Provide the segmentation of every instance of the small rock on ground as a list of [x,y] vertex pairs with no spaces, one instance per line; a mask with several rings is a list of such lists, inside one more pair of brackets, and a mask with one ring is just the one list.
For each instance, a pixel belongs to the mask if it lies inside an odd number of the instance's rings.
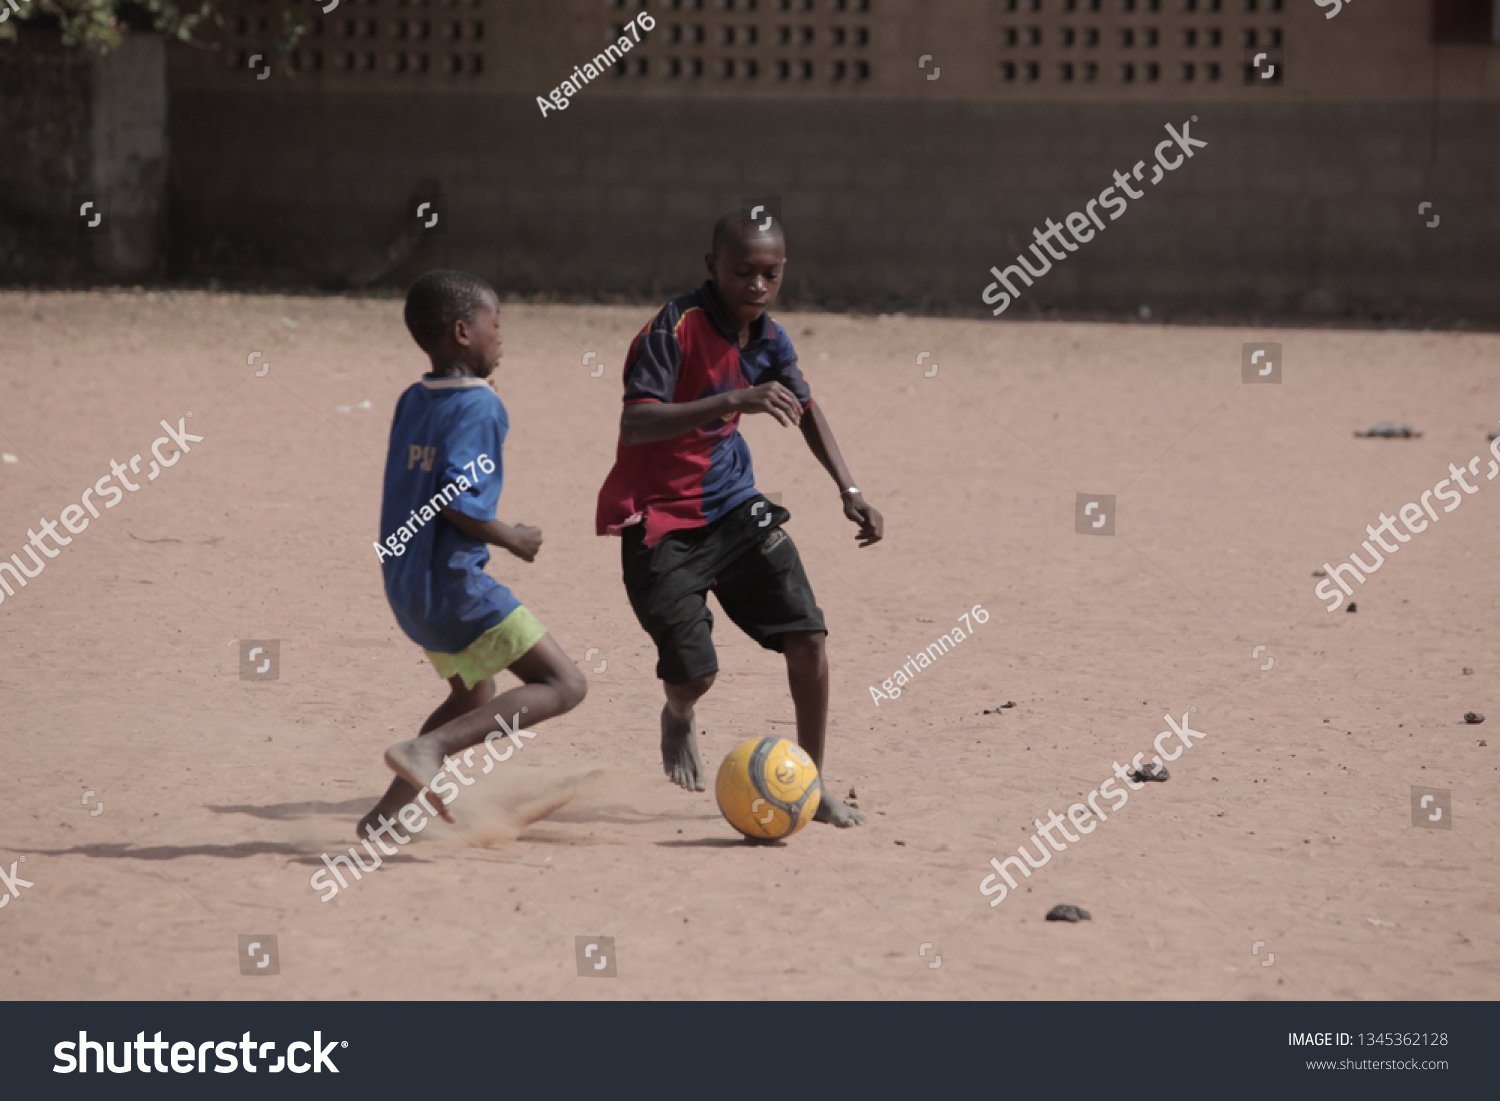
[[1091,920],[1091,913],[1071,904],[1059,904],[1047,912],[1045,920],[1050,921],[1058,921],[1077,922],[1083,920]]
[[1365,433],[1355,432],[1356,438],[1420,438],[1422,433],[1415,430],[1412,426],[1390,422],[1381,422]]

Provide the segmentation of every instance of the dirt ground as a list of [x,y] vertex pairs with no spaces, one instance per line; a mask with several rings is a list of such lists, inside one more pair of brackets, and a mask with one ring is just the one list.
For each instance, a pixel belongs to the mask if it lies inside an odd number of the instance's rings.
[[[328,903],[308,883],[390,779],[380,752],[417,729],[444,689],[388,611],[373,550],[392,403],[424,368],[394,301],[105,292],[0,296],[0,556],[137,453],[143,480],[162,419],[205,438],[46,560],[45,571],[0,604],[0,868],[24,878],[0,915],[1,994],[14,999],[709,999],[1467,999],[1493,997],[1500,982],[1496,729],[1464,724],[1469,710],[1497,718],[1498,479],[1407,543],[1355,594],[1357,612],[1326,612],[1312,572],[1359,549],[1366,530],[1485,450],[1500,415],[1500,336],[1474,334],[1288,331],[781,315],[860,486],[887,518],[883,544],[860,551],[831,484],[794,433],[760,417],[745,425],[763,492],[780,492],[830,629],[834,690],[826,784],[857,794],[871,824],[842,832],[816,824],[774,847],[740,843],[707,794],[681,793],[660,775],[654,654],[624,599],[615,541],[593,535],[594,496],[614,456],[622,353],[648,310],[506,303],[499,389],[512,417],[501,518],[541,525],[547,542],[533,566],[498,553],[491,565],[587,670],[591,695],[457,801],[462,830],[438,824]],[[1207,737],[992,909],[979,884],[1053,810],[1064,813],[1184,712]],[[709,769],[745,737],[794,733],[782,665],[718,619],[722,679],[699,708]],[[505,792],[599,769],[574,803],[506,839]],[[869,691],[978,604],[991,618],[878,708]],[[1242,342],[1284,342],[1284,382],[1241,385]],[[1074,533],[1077,493],[1118,495],[1113,537]],[[580,977],[574,937],[613,937],[617,978]],[[241,680],[240,639],[280,640],[277,679]],[[1450,830],[1413,827],[1412,786],[1451,791]],[[240,974],[241,935],[275,945],[277,974]],[[1414,424],[1418,439],[1354,439],[1379,420]],[[1093,913],[1077,925],[1042,920],[1058,902]]]

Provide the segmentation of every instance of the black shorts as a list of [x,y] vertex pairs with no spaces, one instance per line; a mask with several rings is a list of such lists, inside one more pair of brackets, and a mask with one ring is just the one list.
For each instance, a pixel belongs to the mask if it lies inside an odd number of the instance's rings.
[[791,631],[827,631],[793,541],[781,528],[791,513],[758,495],[707,526],[668,533],[655,547],[644,547],[644,524],[626,527],[622,541],[622,563],[625,584],[634,613],[658,647],[657,677],[676,685],[719,670],[711,635],[713,617],[705,598],[712,589],[727,616],[762,647],[780,652],[782,634]]

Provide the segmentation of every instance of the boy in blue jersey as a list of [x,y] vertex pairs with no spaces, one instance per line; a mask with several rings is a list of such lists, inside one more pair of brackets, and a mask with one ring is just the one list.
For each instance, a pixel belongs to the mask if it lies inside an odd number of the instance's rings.
[[[380,802],[359,822],[359,835],[377,840],[408,803],[448,818],[445,810],[430,803],[427,789],[456,792],[456,785],[435,783],[446,768],[473,782],[444,758],[481,743],[496,727],[495,716],[512,716],[506,730],[530,726],[573,709],[586,695],[587,682],[535,616],[485,570],[491,544],[531,563],[543,543],[539,528],[503,523],[494,517],[503,482],[502,452],[508,428],[506,409],[487,381],[502,357],[496,294],[482,279],[464,272],[439,270],[422,275],[411,287],[405,303],[405,322],[414,339],[431,360],[431,371],[401,395],[393,419],[384,484],[380,542],[375,544],[389,602],[403,631],[418,644],[450,687],[450,695],[429,717],[416,738],[390,747],[384,758],[398,776]],[[508,668],[522,683],[497,697],[494,675]]]

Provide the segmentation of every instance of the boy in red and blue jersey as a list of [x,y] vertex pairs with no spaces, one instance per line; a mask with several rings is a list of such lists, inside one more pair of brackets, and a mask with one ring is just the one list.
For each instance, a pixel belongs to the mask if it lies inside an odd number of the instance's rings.
[[[621,536],[624,580],[635,615],[656,644],[666,701],[661,717],[663,763],[668,776],[687,790],[704,790],[704,769],[698,748],[694,706],[714,683],[718,667],[706,594],[712,589],[728,617],[758,644],[785,655],[800,744],[822,771],[828,707],[827,629],[793,543],[782,527],[791,514],[756,491],[749,447],[737,429],[741,414],[766,413],[783,425],[799,425],[806,445],[839,485],[845,516],[858,525],[857,543],[867,547],[883,538],[883,519],[855,486],[823,414],[814,403],[788,334],[766,312],[779,291],[786,257],[780,224],[754,221],[743,208],[718,220],[706,262],[709,278],[701,288],[670,301],[631,343],[624,372],[624,401],[616,463],[598,495],[597,534]],[[865,822],[863,814],[837,799],[825,784],[816,819],[843,827]]]
[[[495,517],[503,481],[502,453],[509,424],[505,407],[488,380],[502,358],[497,296],[484,280],[464,272],[440,270],[422,275],[408,291],[404,316],[411,335],[430,360],[431,370],[402,394],[393,417],[384,484],[380,542],[375,544],[389,602],[401,628],[422,649],[451,692],[429,717],[417,737],[388,748],[385,761],[398,775],[380,802],[359,822],[358,835],[380,842],[379,836],[410,803],[447,818],[427,800],[428,785],[441,794],[458,789],[449,780],[445,789],[434,781],[448,766],[445,757],[483,742],[499,718],[509,715],[523,728],[571,710],[586,696],[587,682],[536,617],[485,570],[492,544],[530,563],[541,549],[540,529],[503,523]],[[507,669],[522,682],[496,697],[495,675]]]

